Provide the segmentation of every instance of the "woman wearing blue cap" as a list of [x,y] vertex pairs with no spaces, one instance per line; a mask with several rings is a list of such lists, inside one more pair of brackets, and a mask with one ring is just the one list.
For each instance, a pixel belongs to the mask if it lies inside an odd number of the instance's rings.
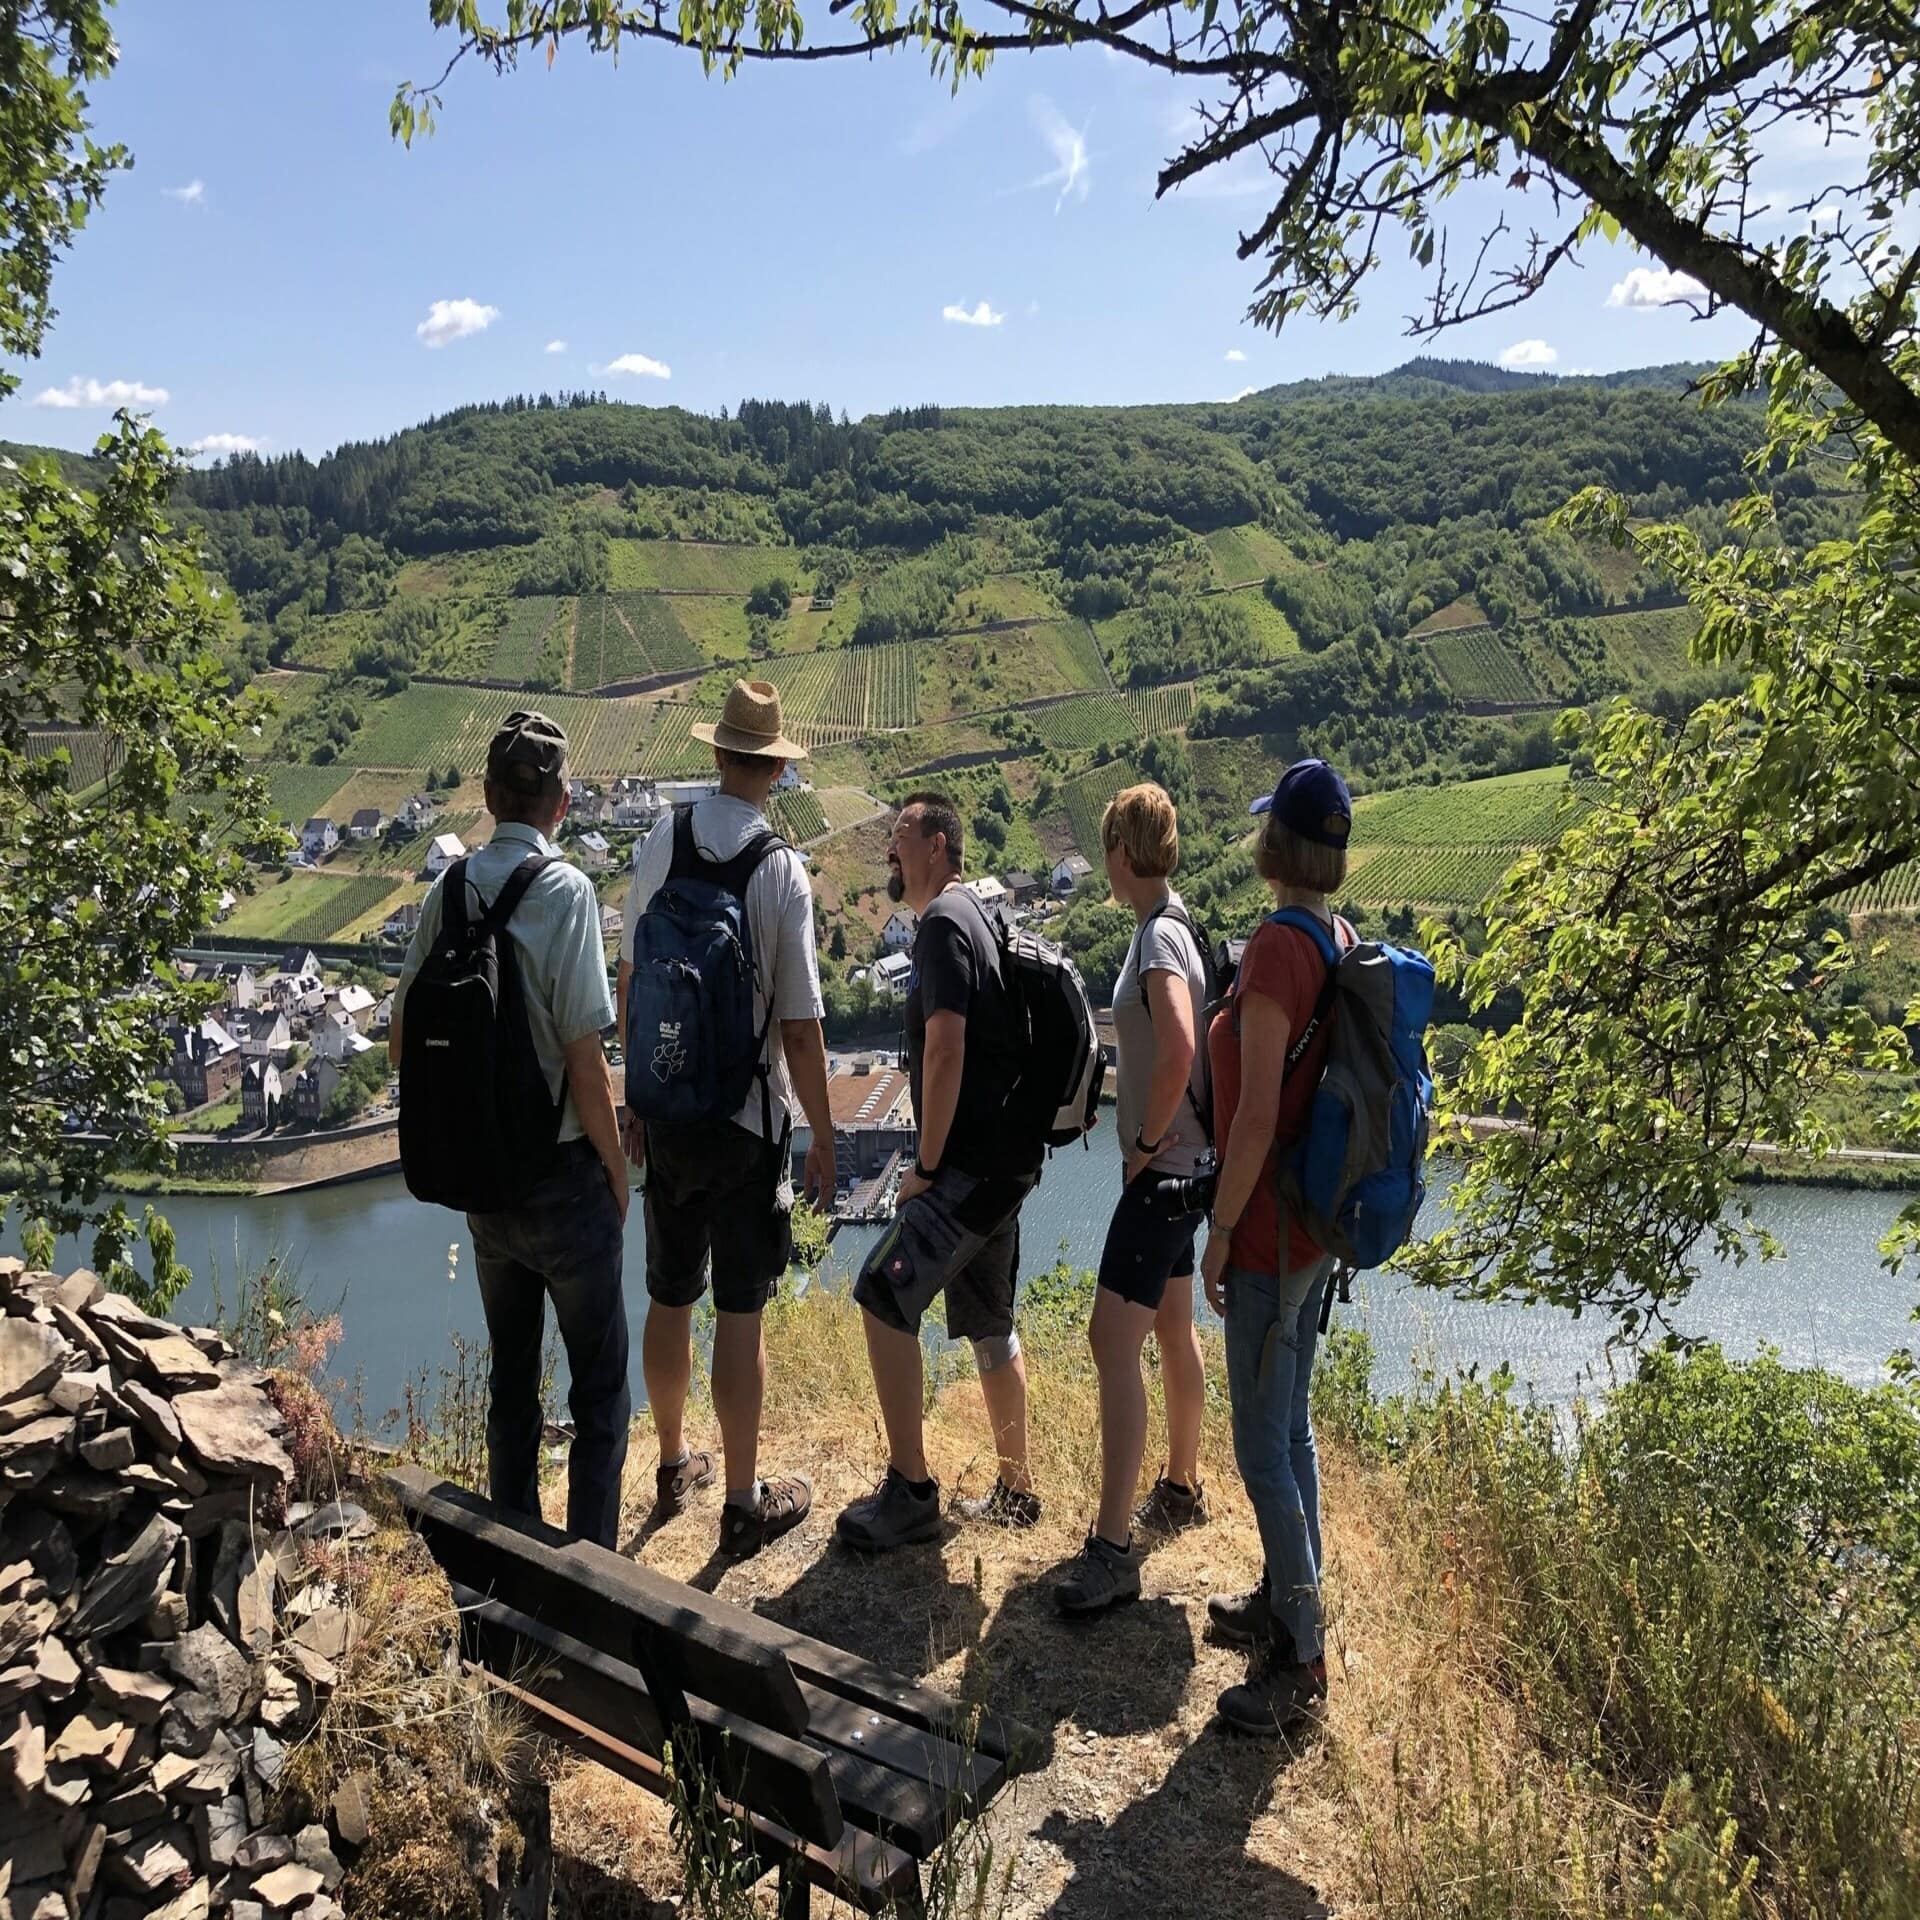
[[[1281,1208],[1277,1155],[1300,1137],[1326,1055],[1326,1028],[1315,1016],[1328,975],[1320,950],[1305,930],[1264,920],[1246,946],[1229,1005],[1216,1016],[1208,1037],[1221,1165],[1201,1268],[1208,1301],[1224,1317],[1235,1457],[1256,1515],[1266,1561],[1264,1580],[1247,1595],[1209,1600],[1209,1621],[1217,1637],[1255,1651],[1247,1681],[1220,1696],[1219,1712],[1237,1730],[1272,1736],[1311,1713],[1327,1692],[1320,1600],[1321,1541],[1317,1463],[1308,1403],[1320,1308],[1333,1262]],[[1345,881],[1352,806],[1345,782],[1323,760],[1294,762],[1250,811],[1265,818],[1254,861],[1279,906],[1303,909],[1327,926],[1342,949],[1355,942],[1352,928],[1332,914],[1327,897]]]

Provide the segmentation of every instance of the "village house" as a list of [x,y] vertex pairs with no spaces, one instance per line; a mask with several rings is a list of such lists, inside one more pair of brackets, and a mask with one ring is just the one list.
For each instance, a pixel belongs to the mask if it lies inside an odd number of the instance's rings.
[[438,815],[438,803],[433,796],[418,792],[403,801],[396,817],[397,824],[411,834],[416,834],[424,830]]
[[904,994],[907,979],[912,967],[911,955],[905,952],[896,952],[884,955],[873,964],[870,975],[876,995],[898,999]]
[[340,988],[334,998],[334,1008],[352,1022],[357,1032],[365,1033],[371,1022],[376,1002],[373,993],[363,986],[352,984]]
[[997,876],[986,875],[965,884],[984,908],[992,909],[1006,906],[1008,899],[1008,890]]
[[1015,907],[1023,907],[1030,904],[1041,892],[1041,883],[1037,877],[1023,870],[1012,870],[1002,876],[1009,900]]
[[644,776],[625,776],[615,780],[611,790],[611,810],[608,822],[619,829],[650,828],[658,819],[663,809],[655,783]]
[[318,978],[322,971],[322,962],[316,953],[308,948],[298,947],[286,950],[282,956],[279,970],[284,975]]
[[672,808],[692,804],[718,791],[718,777],[664,781],[655,784],[662,808]]
[[1075,853],[1060,859],[1051,870],[1050,881],[1052,893],[1062,898],[1071,895],[1079,885],[1092,874],[1091,863],[1082,855]]
[[458,835],[448,832],[436,836],[431,843],[425,862],[425,873],[428,878],[437,877],[455,862],[465,857],[467,850]]
[[338,847],[340,836],[336,822],[324,816],[317,816],[308,820],[301,829],[300,842],[301,851],[311,860],[318,861],[324,859]]
[[356,810],[351,816],[348,825],[349,834],[355,841],[365,841],[375,839],[387,823],[377,807],[365,807]]
[[408,901],[391,913],[381,927],[383,936],[393,939],[410,939],[417,928],[421,917],[421,903],[417,901]]
[[612,864],[612,851],[605,837],[597,831],[589,831],[576,836],[576,844],[580,857],[580,865],[589,873],[605,872]]
[[308,1063],[295,1078],[293,1084],[293,1118],[298,1125],[316,1125],[321,1121],[326,1106],[342,1077],[337,1066],[327,1059],[321,1058]]
[[603,941],[620,939],[624,931],[624,914],[619,908],[603,904],[599,910],[600,930]]
[[898,907],[890,916],[881,934],[882,949],[889,953],[903,952],[910,948],[915,937],[917,918],[910,908]]
[[249,1018],[240,1044],[242,1056],[246,1061],[265,1060],[283,1068],[290,1064],[293,1052],[293,1036],[286,1013],[264,1006]]
[[371,1044],[358,1029],[352,1018],[337,1007],[327,1009],[314,1024],[312,1045],[317,1056],[329,1062],[342,1062],[370,1050]]
[[170,1074],[191,1109],[223,1098],[238,1083],[244,1066],[239,1043],[219,1021],[209,1018],[177,1032]]
[[276,1125],[284,1106],[285,1097],[282,1076],[278,1067],[270,1061],[256,1059],[246,1064],[241,1083],[241,1108],[243,1127],[256,1131]]
[[383,1034],[389,1031],[391,1025],[394,995],[390,990],[376,1003],[369,1030],[375,1034]]
[[244,963],[223,963],[218,970],[226,989],[226,1004],[235,1009],[248,1012],[261,1002],[262,996],[260,985],[251,968]]
[[213,917],[216,924],[226,919],[238,904],[237,897],[231,889],[223,888],[216,903]]

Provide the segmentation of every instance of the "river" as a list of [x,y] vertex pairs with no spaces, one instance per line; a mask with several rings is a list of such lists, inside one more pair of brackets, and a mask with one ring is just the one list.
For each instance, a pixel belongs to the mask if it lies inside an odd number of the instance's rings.
[[[396,1176],[303,1193],[257,1198],[174,1196],[160,1203],[176,1229],[179,1258],[194,1269],[195,1282],[174,1311],[188,1323],[213,1317],[215,1285],[231,1296],[235,1275],[272,1255],[291,1262],[316,1310],[340,1310],[345,1333],[330,1370],[355,1386],[360,1406],[371,1420],[400,1405],[407,1382],[449,1357],[454,1335],[484,1337],[464,1217],[413,1202]],[[1766,1187],[1755,1194],[1755,1213],[1788,1250],[1781,1261],[1709,1267],[1677,1317],[1683,1331],[1713,1338],[1741,1357],[1770,1342],[1792,1360],[1817,1363],[1854,1382],[1877,1379],[1891,1350],[1912,1340],[1909,1318],[1920,1284],[1886,1273],[1877,1245],[1900,1209],[1900,1196],[1809,1187]],[[1556,1403],[1605,1381],[1605,1323],[1555,1310],[1462,1303],[1375,1275],[1356,1285],[1354,1305],[1339,1312],[1370,1330],[1376,1348],[1376,1382],[1386,1390],[1406,1384],[1420,1363],[1446,1371],[1509,1362],[1522,1380]],[[1119,1173],[1113,1129],[1102,1127],[1089,1150],[1057,1155],[1023,1215],[1022,1278],[1066,1258],[1076,1266],[1096,1265]],[[626,1289],[634,1327],[634,1392],[641,1399],[637,1334],[645,1310],[643,1210],[636,1194],[627,1229]],[[880,1228],[845,1228],[835,1239],[821,1280],[843,1285]],[[58,1255],[63,1268],[85,1260],[83,1247],[66,1242]],[[0,1250],[19,1251],[12,1215],[0,1231]]]

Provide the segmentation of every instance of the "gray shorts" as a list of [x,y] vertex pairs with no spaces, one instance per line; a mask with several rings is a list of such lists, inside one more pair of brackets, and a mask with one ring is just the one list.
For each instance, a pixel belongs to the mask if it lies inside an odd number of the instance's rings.
[[865,1262],[854,1284],[854,1298],[887,1326],[915,1334],[928,1307],[944,1290],[947,1333],[955,1339],[981,1340],[1004,1337],[1012,1332],[1014,1297],[1019,1265],[1019,1209],[1035,1183],[1031,1180],[981,1178],[943,1167],[929,1190],[906,1202]]

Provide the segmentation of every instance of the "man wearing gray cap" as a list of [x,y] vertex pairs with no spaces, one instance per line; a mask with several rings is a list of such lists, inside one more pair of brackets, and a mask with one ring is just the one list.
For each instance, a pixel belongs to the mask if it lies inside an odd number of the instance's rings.
[[[508,1206],[467,1214],[491,1346],[488,1440],[490,1497],[503,1511],[539,1515],[538,1468],[543,1419],[540,1378],[546,1300],[551,1297],[567,1357],[575,1438],[569,1452],[568,1530],[604,1546],[615,1547],[631,1410],[622,1263],[629,1185],[602,1035],[614,1020],[595,892],[587,875],[561,858],[551,839],[568,810],[565,733],[543,713],[510,713],[487,748],[485,803],[497,823],[489,843],[450,868],[427,894],[396,992],[388,1047],[400,1063],[407,993],[440,940],[448,888],[462,888],[466,917],[482,916],[513,889],[502,936],[511,943],[531,1047],[557,1115],[557,1137]],[[435,1118],[457,1149],[460,1117]]]

